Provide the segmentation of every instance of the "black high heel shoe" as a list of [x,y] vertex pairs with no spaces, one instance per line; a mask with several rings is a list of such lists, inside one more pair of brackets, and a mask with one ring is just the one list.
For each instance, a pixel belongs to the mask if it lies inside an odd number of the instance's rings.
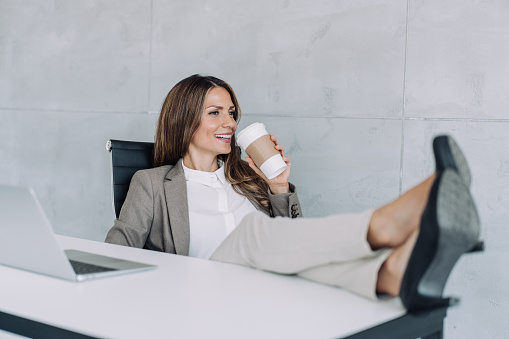
[[469,191],[460,175],[450,168],[439,172],[430,192],[427,205],[422,215],[419,235],[409,260],[402,282],[400,290],[400,298],[409,312],[415,312],[436,307],[453,305],[458,299],[442,298],[443,289],[451,271],[460,256],[476,245],[480,230],[479,222],[475,206]]
[[[433,148],[436,166],[436,172],[439,173],[444,171],[449,168],[457,172],[464,182],[468,189],[470,188],[471,182],[471,173],[466,158],[458,145],[452,137],[447,135],[441,135],[434,138],[433,143]],[[476,242],[472,248],[467,252],[477,252],[484,251],[484,242],[481,240]]]

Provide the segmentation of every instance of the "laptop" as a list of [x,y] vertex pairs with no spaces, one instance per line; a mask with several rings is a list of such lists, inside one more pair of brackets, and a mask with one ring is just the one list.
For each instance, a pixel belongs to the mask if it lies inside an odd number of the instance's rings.
[[156,268],[156,266],[99,255],[75,250],[63,250],[59,245],[55,237],[51,226],[33,190],[27,187],[0,186],[0,264],[67,280],[74,281],[81,281],[149,270]]

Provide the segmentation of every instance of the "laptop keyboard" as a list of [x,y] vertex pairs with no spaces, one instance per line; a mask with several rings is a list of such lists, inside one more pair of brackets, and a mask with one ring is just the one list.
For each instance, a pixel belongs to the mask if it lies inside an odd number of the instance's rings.
[[104,272],[117,270],[115,269],[109,268],[101,266],[85,263],[72,260],[69,260],[76,274],[86,274]]

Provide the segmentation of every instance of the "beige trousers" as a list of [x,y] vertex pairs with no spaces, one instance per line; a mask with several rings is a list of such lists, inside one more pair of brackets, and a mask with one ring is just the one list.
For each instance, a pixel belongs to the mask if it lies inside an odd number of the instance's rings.
[[271,218],[259,211],[248,214],[211,256],[211,260],[243,265],[281,274],[293,274],[320,283],[341,287],[371,299],[376,299],[376,284],[379,269],[392,250],[372,250],[367,241],[367,232],[373,210],[368,210],[363,213],[335,215],[319,218],[298,218],[294,219],[281,217]]

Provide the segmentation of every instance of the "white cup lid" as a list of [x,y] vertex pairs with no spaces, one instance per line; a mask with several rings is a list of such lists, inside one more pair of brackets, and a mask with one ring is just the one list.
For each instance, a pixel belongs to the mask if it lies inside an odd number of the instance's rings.
[[236,134],[236,138],[237,142],[244,150],[254,141],[260,137],[264,135],[268,134],[265,127],[263,123],[256,122],[248,126],[241,131]]

